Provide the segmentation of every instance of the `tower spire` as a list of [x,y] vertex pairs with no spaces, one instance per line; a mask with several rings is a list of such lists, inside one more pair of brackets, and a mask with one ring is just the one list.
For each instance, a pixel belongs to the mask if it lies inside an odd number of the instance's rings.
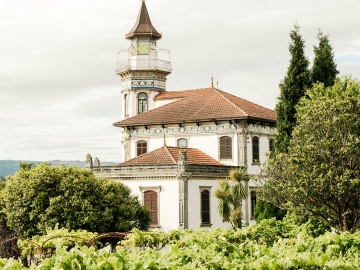
[[150,18],[145,2],[145,0],[141,0],[142,3],[141,6],[136,22],[134,26],[126,36],[127,39],[132,39],[136,37],[148,37],[158,39],[160,39],[162,36],[155,28],[152,24]]

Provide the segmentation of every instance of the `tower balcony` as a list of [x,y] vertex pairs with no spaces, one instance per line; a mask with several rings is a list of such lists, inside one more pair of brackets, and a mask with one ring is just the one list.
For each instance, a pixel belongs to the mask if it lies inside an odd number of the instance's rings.
[[116,70],[114,70],[118,73],[122,73],[128,71],[146,71],[155,70],[162,71],[168,73],[170,73],[172,69],[170,61],[166,61],[158,59],[129,59],[127,60],[121,61],[117,63]]

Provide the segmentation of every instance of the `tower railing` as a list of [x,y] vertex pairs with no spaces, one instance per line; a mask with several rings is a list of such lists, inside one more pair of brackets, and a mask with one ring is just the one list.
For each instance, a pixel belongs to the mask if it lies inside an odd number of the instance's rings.
[[158,70],[166,72],[171,72],[172,68],[170,63],[171,62],[158,59],[130,59],[118,62],[116,68],[116,72],[119,73],[132,70]]

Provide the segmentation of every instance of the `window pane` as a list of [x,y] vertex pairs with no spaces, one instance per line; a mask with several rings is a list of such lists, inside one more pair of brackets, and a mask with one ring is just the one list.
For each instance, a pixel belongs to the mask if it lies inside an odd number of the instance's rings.
[[138,98],[138,112],[139,114],[147,111],[148,109],[147,98],[147,94],[145,93],[139,93]]
[[201,192],[201,217],[202,223],[210,223],[210,204],[209,191],[205,190]]
[[145,141],[138,141],[137,144],[137,156],[147,153],[147,142]]
[[179,139],[177,142],[178,147],[187,147],[187,140],[185,139]]
[[253,162],[259,162],[259,141],[258,136],[257,138],[256,136],[252,138],[252,142],[253,156]]

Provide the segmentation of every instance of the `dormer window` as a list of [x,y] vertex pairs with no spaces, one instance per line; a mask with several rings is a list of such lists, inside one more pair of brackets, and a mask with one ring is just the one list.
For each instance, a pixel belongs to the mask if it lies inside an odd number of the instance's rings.
[[139,114],[144,112],[148,111],[148,95],[145,93],[139,93],[138,96],[138,112]]
[[187,139],[181,138],[182,139],[178,139],[177,142],[177,146],[180,147],[187,147]]

